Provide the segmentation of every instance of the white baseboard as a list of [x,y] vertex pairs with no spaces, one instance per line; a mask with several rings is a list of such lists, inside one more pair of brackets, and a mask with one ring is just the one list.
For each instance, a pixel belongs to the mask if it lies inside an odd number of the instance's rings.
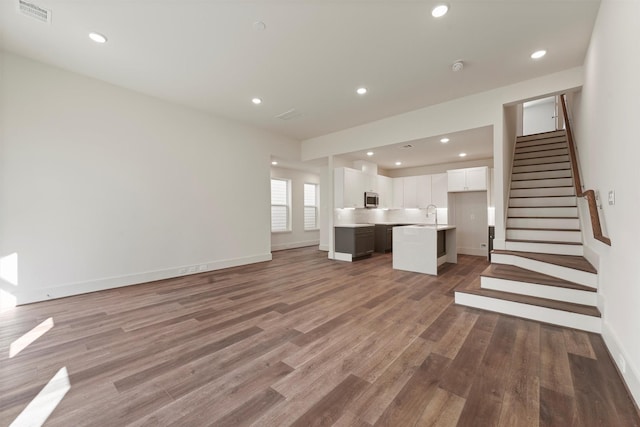
[[166,279],[179,277],[227,268],[272,260],[271,253],[263,254],[231,259],[210,261],[211,262],[198,264],[205,267],[201,269],[194,266],[182,266],[166,269],[121,276],[111,277],[82,282],[72,283],[54,287],[34,289],[15,289],[16,305],[26,304],[87,293]]
[[320,244],[319,246],[319,250],[322,251],[329,252],[330,250],[330,248],[328,244],[322,245],[324,244]]
[[[603,324],[602,336],[607,347],[631,395],[635,402],[637,407],[640,407],[640,374],[639,367],[635,365],[634,359],[629,356],[624,347],[620,345],[620,341],[617,336],[611,328],[606,320]],[[621,366],[621,358],[624,358],[624,362],[626,365],[624,371]]]
[[482,256],[486,257],[488,253],[487,254],[488,250],[487,248],[478,248],[462,247],[458,247],[457,249],[457,253],[460,254],[470,255],[475,256]]
[[585,244],[583,244],[583,257],[589,261],[594,268],[598,271],[600,271],[599,259],[599,254],[595,252],[592,248]]
[[352,255],[347,253],[343,253],[335,252],[334,253],[333,259],[336,260],[343,261],[352,262]]
[[319,240],[315,239],[315,240],[302,241],[294,242],[290,242],[278,244],[271,244],[271,252],[276,251],[290,249],[305,247],[314,246],[319,244]]

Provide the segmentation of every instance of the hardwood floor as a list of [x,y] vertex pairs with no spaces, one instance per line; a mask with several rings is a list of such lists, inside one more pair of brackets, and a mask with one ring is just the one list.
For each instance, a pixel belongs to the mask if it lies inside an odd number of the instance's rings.
[[[48,426],[201,426],[316,426],[640,426],[638,415],[599,335],[582,332],[453,305],[453,288],[470,285],[488,265],[484,258],[461,255],[457,265],[444,265],[438,277],[391,270],[391,253],[352,263],[330,261],[313,247],[277,252],[271,262],[218,271],[23,306],[0,315],[0,425],[9,425],[60,369],[66,367],[71,388],[47,420]],[[50,317],[54,326],[13,357],[9,357],[10,344]]]

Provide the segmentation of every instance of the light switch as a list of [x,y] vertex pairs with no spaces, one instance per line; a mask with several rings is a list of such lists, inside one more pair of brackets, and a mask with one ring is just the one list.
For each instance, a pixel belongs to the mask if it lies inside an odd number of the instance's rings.
[[610,190],[608,193],[608,201],[609,205],[615,205],[615,192],[614,190]]

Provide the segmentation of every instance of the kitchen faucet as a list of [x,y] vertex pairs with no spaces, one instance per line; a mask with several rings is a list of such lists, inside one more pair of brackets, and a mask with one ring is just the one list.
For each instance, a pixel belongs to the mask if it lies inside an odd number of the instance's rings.
[[429,213],[429,209],[433,207],[433,212],[435,223],[436,229],[438,225],[437,214],[437,206],[434,204],[429,204],[426,208],[426,218],[429,218],[430,214]]

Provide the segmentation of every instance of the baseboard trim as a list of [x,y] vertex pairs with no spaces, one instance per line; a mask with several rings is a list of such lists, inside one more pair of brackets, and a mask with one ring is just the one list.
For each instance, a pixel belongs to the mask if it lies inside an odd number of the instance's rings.
[[271,251],[277,251],[298,248],[307,247],[312,246],[319,245],[319,239],[313,240],[292,242],[277,244],[271,244]]
[[329,245],[325,245],[321,244],[319,246],[319,250],[322,251],[329,252],[330,250]]
[[462,247],[458,247],[457,249],[457,253],[460,254],[470,255],[475,256],[480,256],[487,257],[487,253],[488,249],[486,248],[478,248]]
[[83,282],[72,283],[54,287],[42,288],[22,291],[16,288],[16,305],[20,305],[94,292],[172,278],[174,278],[211,271],[272,260],[271,253],[223,260],[218,260],[197,264],[201,266],[206,265],[206,268],[198,268],[196,271],[194,266],[180,266],[167,269],[153,271],[121,276],[110,277]]
[[333,259],[336,260],[341,261],[352,262],[352,254],[344,253],[334,252],[334,256]]
[[[636,410],[640,413],[640,375],[639,367],[634,365],[634,361],[620,344],[620,341],[614,331],[611,328],[607,321],[603,322],[602,335],[607,348],[614,363],[636,405]],[[620,356],[624,357],[626,367],[623,373],[620,364]]]

